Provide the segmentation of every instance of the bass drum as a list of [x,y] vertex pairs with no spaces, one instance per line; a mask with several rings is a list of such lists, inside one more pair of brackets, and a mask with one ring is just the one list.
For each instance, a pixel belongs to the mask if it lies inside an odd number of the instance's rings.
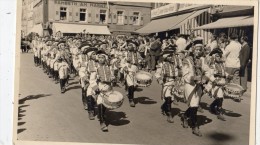
[[152,74],[148,72],[142,71],[138,71],[135,76],[136,81],[136,85],[140,87],[147,87],[151,85],[152,81]]
[[112,90],[114,91],[110,91],[104,94],[103,96],[102,103],[106,108],[111,109],[116,109],[122,106],[124,99],[123,95],[120,92],[116,91]]

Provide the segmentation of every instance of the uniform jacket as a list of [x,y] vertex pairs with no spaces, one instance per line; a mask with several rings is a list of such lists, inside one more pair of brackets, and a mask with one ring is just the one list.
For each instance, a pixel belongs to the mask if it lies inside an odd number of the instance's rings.
[[191,107],[198,107],[199,105],[200,99],[202,95],[202,87],[201,85],[196,83],[194,79],[195,76],[202,76],[206,74],[207,72],[208,67],[205,65],[204,58],[197,59],[193,59],[193,58],[189,56],[183,60],[183,65],[182,69],[184,84],[184,95],[188,101],[188,105]]

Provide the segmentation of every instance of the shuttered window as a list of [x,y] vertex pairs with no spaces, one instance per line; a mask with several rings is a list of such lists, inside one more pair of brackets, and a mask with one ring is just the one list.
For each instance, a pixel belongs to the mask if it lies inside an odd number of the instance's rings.
[[67,20],[67,8],[65,7],[60,7],[60,20]]
[[140,25],[140,13],[138,12],[133,12],[133,18],[132,16],[133,25]]
[[122,25],[124,24],[124,12],[122,11],[117,11],[117,24]]
[[99,19],[100,19],[99,23],[102,24],[106,24],[107,22],[107,11],[105,10],[100,10],[100,14]]
[[85,22],[87,18],[87,14],[86,9],[80,9],[80,15],[79,13],[80,21],[81,21]]

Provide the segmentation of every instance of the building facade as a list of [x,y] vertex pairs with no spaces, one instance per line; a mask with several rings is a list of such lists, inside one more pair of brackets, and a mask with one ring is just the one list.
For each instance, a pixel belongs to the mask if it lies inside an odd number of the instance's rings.
[[[135,32],[142,34],[149,34],[156,35],[163,39],[165,38],[169,38],[175,34],[194,34],[195,36],[199,36],[204,38],[204,44],[205,42],[206,44],[209,39],[210,35],[210,30],[201,30],[193,31],[192,29],[202,25],[207,24],[211,22],[210,13],[211,9],[211,5],[186,4],[174,3],[154,3],[156,4],[152,4],[153,8],[151,11],[151,21],[149,24],[138,30]],[[159,24],[165,24],[158,28],[157,27],[158,23]]]
[[151,8],[151,3],[147,3],[109,2],[100,1],[74,0],[34,0],[33,13],[33,20],[34,25],[41,25],[43,30],[43,35],[51,35],[56,33],[53,26],[59,24],[79,25],[81,27],[84,25],[107,26],[111,34],[122,34],[126,35],[130,34],[144,25],[150,22]]
[[[253,35],[249,35],[253,30],[253,14],[254,10],[252,6],[243,6],[221,5],[206,5],[190,4],[168,3],[152,3],[151,18],[151,22],[146,25],[140,29],[135,32],[142,34],[149,34],[156,35],[163,39],[171,37],[174,34],[184,34],[203,37],[204,39],[204,44],[207,44],[210,39],[211,34],[219,35],[220,33],[224,33],[228,36],[232,33],[236,33],[240,36],[247,35],[251,41]],[[161,27],[156,27],[160,24]]]
[[[244,17],[248,19],[249,18],[253,20],[254,14],[254,7],[252,6],[235,6],[231,5],[227,6],[219,5],[215,5],[217,6],[213,6],[212,9],[211,14],[213,18],[213,22],[216,22],[222,19],[230,19],[243,18],[244,20]],[[243,21],[235,21],[237,22],[237,26],[229,27],[222,27],[215,29],[212,30],[214,34],[224,33],[228,36],[233,33],[239,34],[238,35],[239,37],[243,36],[247,36],[248,37],[251,44],[253,43],[253,24],[244,26],[242,25]],[[251,21],[252,23],[254,22],[252,21]]]
[[21,23],[22,25],[21,27],[22,31],[22,35],[24,36],[28,34],[33,27],[34,26],[33,21],[33,1],[35,0],[23,0],[22,3],[22,19]]

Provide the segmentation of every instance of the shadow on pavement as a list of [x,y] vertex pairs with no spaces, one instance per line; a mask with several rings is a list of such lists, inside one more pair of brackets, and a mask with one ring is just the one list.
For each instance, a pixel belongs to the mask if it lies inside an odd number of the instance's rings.
[[17,130],[17,134],[18,134],[26,130],[25,128],[21,128],[23,129],[19,129]]
[[69,85],[79,84],[79,82],[77,81],[73,81],[75,82],[70,82]]
[[144,90],[143,89],[139,87],[136,87],[135,90],[136,92],[140,92]]
[[[24,105],[25,102],[29,100],[38,99],[44,97],[50,96],[52,94],[39,94],[37,95],[30,95],[26,97],[19,100],[18,113],[18,121],[17,125],[20,126],[24,125],[27,122],[20,121],[22,120],[24,116],[27,116],[24,113],[27,111],[23,108],[30,106],[31,105]],[[19,128],[21,129],[17,129],[17,134],[18,134],[26,130],[26,128]]]
[[155,104],[158,102],[154,101],[152,101],[154,100],[147,97],[137,97],[139,98],[135,98],[135,103],[138,104],[138,103],[143,104]]
[[[31,105],[20,105],[18,108],[18,120],[21,120],[23,116],[24,118],[25,115],[21,113],[25,113],[27,111],[22,108],[27,107]],[[19,125],[19,122],[18,123]]]
[[30,95],[26,97],[19,100],[19,104],[23,104],[25,101],[29,100],[36,99],[49,96],[52,94],[40,94],[38,95]]
[[171,111],[172,115],[175,116],[177,115],[178,117],[179,115],[181,112],[182,111],[178,108],[172,108]]
[[27,122],[18,122],[18,126],[20,126],[26,123]]
[[[211,120],[213,119],[208,118],[205,116],[201,115],[197,115],[197,122],[198,126],[206,125],[207,124],[213,121]],[[181,118],[181,122],[182,120],[183,122],[182,117],[185,112],[183,112],[179,111],[181,112],[177,115]],[[188,121],[188,125],[191,127],[192,126],[190,118]]]
[[210,108],[207,103],[203,102],[200,102],[200,106],[202,109],[210,111]]
[[107,124],[109,125],[120,126],[125,125],[130,123],[130,121],[125,118],[127,118],[125,113],[123,112],[108,111],[107,114],[106,121],[107,119]]
[[205,136],[215,141],[216,143],[216,145],[225,145],[227,144],[226,141],[230,141],[235,139],[234,136],[232,136],[228,134],[224,133],[213,132],[208,134]]
[[199,126],[205,125],[213,121],[212,120],[212,119],[205,117],[207,116],[201,115],[197,115],[197,122]]
[[66,89],[66,92],[73,89],[78,89],[82,87],[80,86],[72,86],[74,87],[70,87]]
[[224,114],[227,116],[232,117],[241,117],[242,115],[229,110],[223,109],[224,110]]

